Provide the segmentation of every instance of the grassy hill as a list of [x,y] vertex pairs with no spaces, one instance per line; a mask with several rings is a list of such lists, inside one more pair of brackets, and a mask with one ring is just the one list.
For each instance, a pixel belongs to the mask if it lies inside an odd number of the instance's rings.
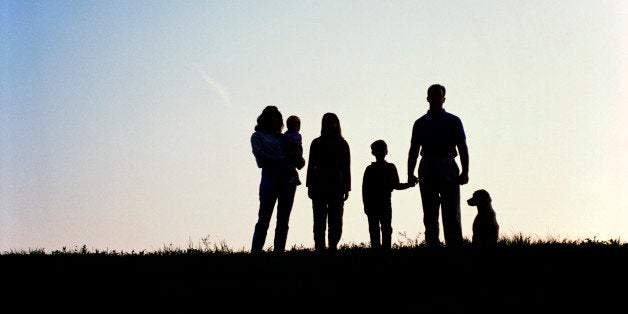
[[375,251],[363,245],[342,247],[336,254],[318,254],[306,248],[295,248],[282,254],[266,253],[256,255],[228,250],[204,250],[194,249],[128,254],[122,253],[77,251],[45,253],[39,252],[3,254],[0,258],[4,271],[5,300],[15,302],[23,308],[107,310],[127,311],[170,310],[177,312],[235,312],[257,310],[264,312],[313,312],[330,313],[345,312],[426,313],[515,312],[538,313],[592,310],[598,313],[625,305],[624,300],[628,294],[628,246],[617,241],[540,242],[528,243],[511,239],[490,250],[480,250],[469,245],[461,248],[428,248],[421,244],[410,246],[397,246],[388,253]]

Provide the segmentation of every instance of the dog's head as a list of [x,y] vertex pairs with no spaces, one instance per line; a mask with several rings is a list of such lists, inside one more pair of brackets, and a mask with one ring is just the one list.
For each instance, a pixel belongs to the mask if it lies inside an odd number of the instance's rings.
[[490,205],[491,201],[492,201],[490,196],[488,192],[486,190],[480,189],[481,190],[476,190],[471,198],[467,200],[468,205],[471,206],[485,206]]

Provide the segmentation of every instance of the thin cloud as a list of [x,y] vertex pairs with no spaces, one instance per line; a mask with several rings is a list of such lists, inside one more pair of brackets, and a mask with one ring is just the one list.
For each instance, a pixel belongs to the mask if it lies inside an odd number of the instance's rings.
[[206,82],[212,87],[213,87],[216,91],[221,97],[226,105],[230,106],[231,104],[231,100],[230,95],[226,87],[219,83],[211,77],[202,69],[197,67],[197,71]]

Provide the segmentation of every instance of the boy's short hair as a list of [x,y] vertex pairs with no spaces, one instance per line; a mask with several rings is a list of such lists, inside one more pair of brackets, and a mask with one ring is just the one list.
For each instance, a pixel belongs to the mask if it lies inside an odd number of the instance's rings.
[[300,121],[299,117],[295,116],[296,115],[292,115],[288,117],[286,122],[287,126],[288,129],[291,130],[299,129],[300,127]]
[[440,84],[432,84],[428,89],[427,93],[428,97],[436,93],[437,89],[438,90],[442,91],[442,95],[445,96],[446,94],[446,90],[444,86]]
[[381,151],[383,151],[387,149],[387,145],[385,141],[380,139],[375,141],[371,144],[371,148],[372,152]]

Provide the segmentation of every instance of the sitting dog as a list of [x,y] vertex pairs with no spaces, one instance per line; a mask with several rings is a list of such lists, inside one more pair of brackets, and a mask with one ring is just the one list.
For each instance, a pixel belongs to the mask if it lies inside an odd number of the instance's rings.
[[477,214],[473,222],[472,229],[473,233],[472,240],[472,245],[480,247],[494,247],[496,246],[499,234],[499,226],[496,219],[496,214],[492,206],[492,200],[489,194],[486,190],[481,189],[474,192],[472,197],[467,200],[468,206],[477,206]]

